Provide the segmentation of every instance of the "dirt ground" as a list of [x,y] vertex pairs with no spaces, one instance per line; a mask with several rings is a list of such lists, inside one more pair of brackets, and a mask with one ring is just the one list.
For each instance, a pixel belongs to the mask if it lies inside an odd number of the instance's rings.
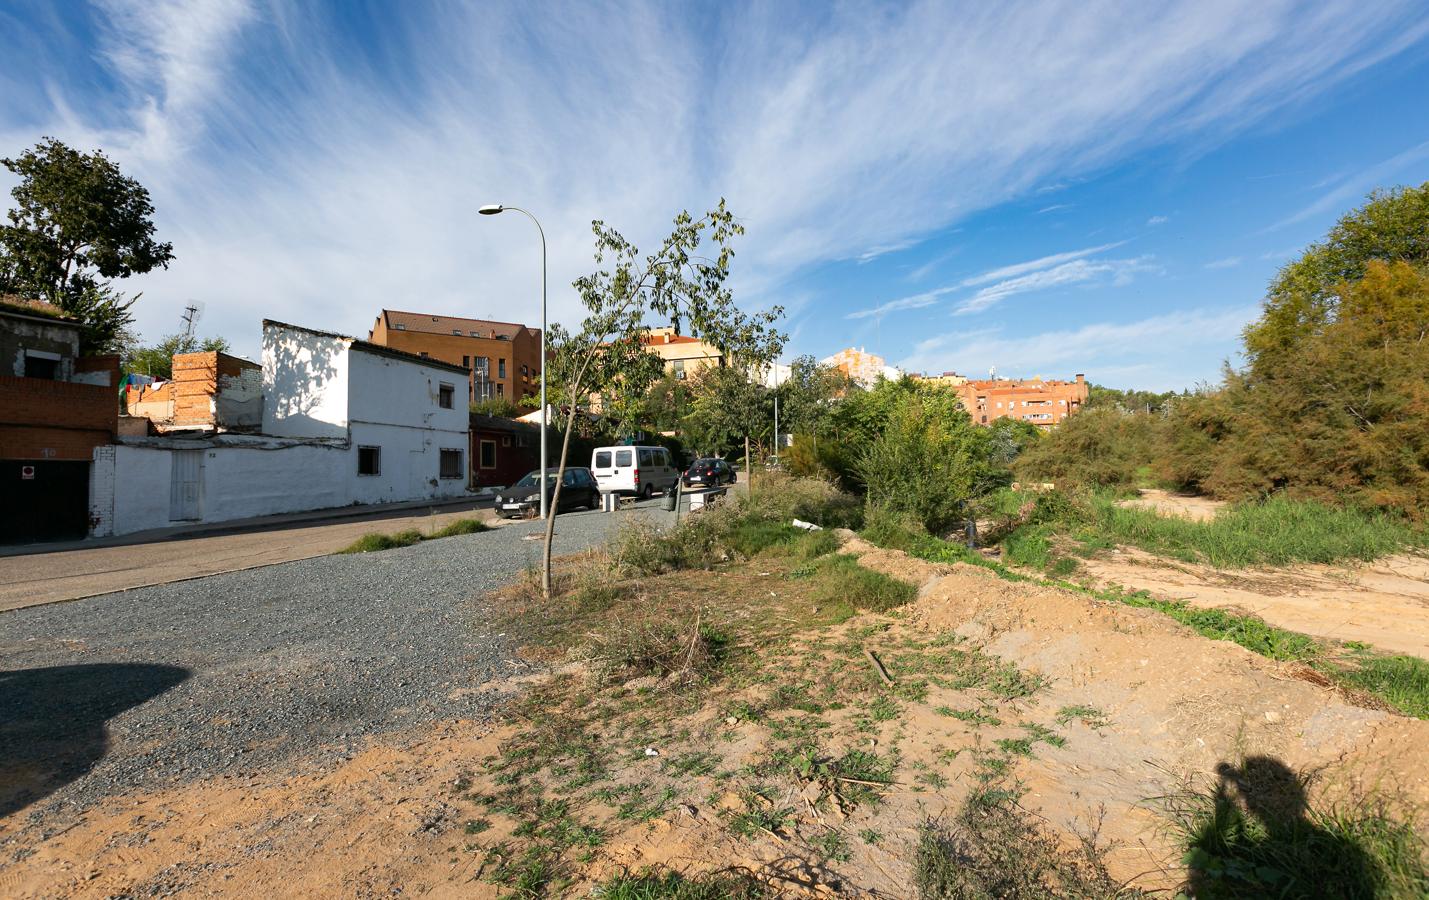
[[[786,895],[908,897],[913,845],[922,822],[947,815],[999,771],[1026,787],[1021,803],[1067,841],[1097,821],[1111,876],[1150,889],[1173,889],[1181,882],[1180,853],[1154,800],[1187,785],[1215,783],[1216,769],[1255,754],[1315,775],[1313,798],[1328,800],[1374,790],[1410,811],[1429,805],[1429,723],[1364,707],[1308,678],[1305,669],[1260,658],[1232,643],[1206,640],[1160,615],[1049,587],[1007,582],[978,567],[933,565],[853,540],[844,546],[865,566],[919,587],[916,601],[889,614],[863,614],[767,648],[762,673],[684,704],[663,695],[659,678],[629,682],[601,697],[613,715],[601,733],[568,736],[560,709],[540,729],[519,717],[498,730],[451,721],[403,741],[384,741],[330,767],[208,780],[180,790],[114,798],[71,822],[26,823],[22,814],[0,823],[0,895],[19,897],[102,897],[181,893],[197,896],[498,896],[492,872],[520,855],[524,841],[574,834],[563,896],[583,896],[596,879],[656,863],[697,872],[721,868],[754,873]],[[723,571],[741,597],[799,605],[828,602],[801,593],[806,578],[795,564],[758,559]],[[857,753],[889,761],[892,775],[873,779],[861,800],[828,761]],[[599,759],[583,779],[582,758],[551,747],[568,739]],[[792,749],[816,746],[820,763],[802,769]],[[568,664],[533,689],[582,677]],[[586,827],[603,835],[584,855],[577,852]],[[869,659],[885,664],[892,683],[879,683]]]
[[[1082,572],[1097,586],[1116,584],[1131,590],[1147,590],[1159,598],[1184,600],[1196,606],[1234,609],[1255,614],[1271,624],[1330,640],[1364,642],[1380,650],[1429,658],[1429,556],[1397,555],[1366,564],[1332,566],[1307,564],[1280,569],[1223,570],[1154,556],[1134,548],[1121,548],[1083,561]],[[1201,520],[1212,518],[1224,502],[1157,490],[1142,490],[1141,497],[1123,504],[1153,509],[1161,513]]]
[[1429,557],[1403,555],[1393,556],[1368,564],[1352,566],[1302,565],[1287,569],[1221,571],[1208,566],[1163,559],[1129,547],[1083,561],[1083,571],[1096,585],[1118,584],[1131,590],[1143,589],[1162,599],[1181,599],[1197,606],[1236,609],[1253,614],[1274,625],[1331,640],[1364,642],[1380,650],[1429,658]]
[[414,509],[398,513],[386,512],[362,517],[302,522],[256,528],[235,533],[204,534],[145,543],[110,546],[82,546],[66,550],[0,556],[0,612],[26,607],[331,554],[372,531],[393,532],[414,528],[429,532],[460,518],[479,518],[491,524],[500,524],[490,509],[474,509],[474,503],[431,510]]
[[1187,494],[1183,494],[1159,489],[1141,489],[1139,498],[1123,501],[1122,505],[1130,507],[1149,509],[1165,515],[1172,515],[1197,521],[1204,521],[1214,518],[1217,512],[1226,505],[1223,501]]

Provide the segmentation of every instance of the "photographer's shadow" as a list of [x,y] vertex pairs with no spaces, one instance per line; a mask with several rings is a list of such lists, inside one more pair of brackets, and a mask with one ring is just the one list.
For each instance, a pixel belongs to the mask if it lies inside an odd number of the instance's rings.
[[160,695],[189,678],[189,670],[169,665],[112,663],[0,671],[0,818],[17,812],[89,772],[109,749],[108,721],[124,711]]

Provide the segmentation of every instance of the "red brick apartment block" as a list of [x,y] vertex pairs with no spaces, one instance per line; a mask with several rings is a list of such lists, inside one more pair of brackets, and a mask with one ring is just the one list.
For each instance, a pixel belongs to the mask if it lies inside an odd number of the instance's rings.
[[1090,394],[1084,375],[1078,374],[1073,382],[1037,379],[1025,380],[1006,379],[970,381],[957,388],[962,403],[976,423],[986,425],[1005,417],[1015,418],[1048,430],[1080,409]]

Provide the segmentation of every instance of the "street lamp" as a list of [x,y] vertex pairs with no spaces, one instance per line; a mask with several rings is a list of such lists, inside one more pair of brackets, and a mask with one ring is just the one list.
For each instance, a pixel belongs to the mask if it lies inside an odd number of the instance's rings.
[[540,427],[540,466],[541,472],[539,498],[539,517],[544,520],[548,514],[547,485],[546,481],[547,465],[547,421],[548,413],[546,387],[547,341],[547,255],[544,231],[536,217],[524,209],[498,204],[490,204],[479,207],[478,214],[490,216],[509,211],[521,212],[536,225],[541,240],[542,256],[542,281],[540,371],[540,406],[541,410]]

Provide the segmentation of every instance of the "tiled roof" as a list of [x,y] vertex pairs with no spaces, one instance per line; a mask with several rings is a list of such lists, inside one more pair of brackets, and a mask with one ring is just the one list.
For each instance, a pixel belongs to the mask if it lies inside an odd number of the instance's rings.
[[524,330],[528,330],[531,334],[539,336],[539,329],[530,329],[521,324],[451,316],[427,314],[383,309],[382,314],[390,329],[427,333],[450,335],[459,329],[464,336],[471,336],[472,331],[478,332],[478,337],[489,338],[494,330],[498,338],[510,340]]

